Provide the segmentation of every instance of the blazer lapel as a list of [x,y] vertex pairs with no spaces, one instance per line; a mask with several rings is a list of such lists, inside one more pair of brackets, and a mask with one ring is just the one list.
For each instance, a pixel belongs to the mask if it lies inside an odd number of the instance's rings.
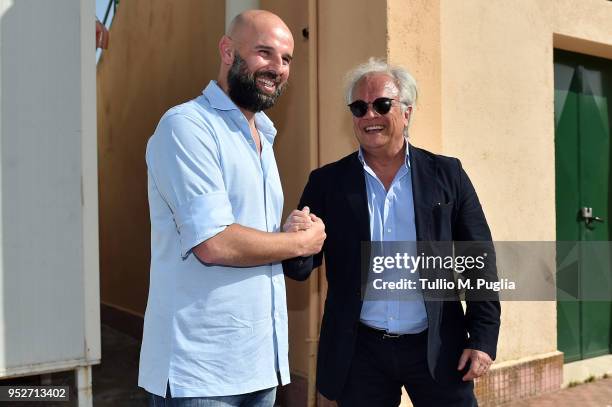
[[411,165],[412,185],[414,204],[417,241],[427,241],[431,240],[430,228],[432,211],[435,179],[435,169],[433,161],[419,149],[416,148],[409,144],[409,157]]
[[367,207],[367,203],[365,179],[363,167],[356,152],[349,161],[345,177],[346,183],[343,184],[350,209],[352,210],[355,217],[356,231],[359,235],[361,241],[370,241],[369,213]]

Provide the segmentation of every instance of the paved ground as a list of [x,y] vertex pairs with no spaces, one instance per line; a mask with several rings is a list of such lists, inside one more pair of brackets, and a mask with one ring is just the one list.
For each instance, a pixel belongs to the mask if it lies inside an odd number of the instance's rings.
[[565,389],[554,393],[533,398],[527,401],[507,403],[503,407],[594,407],[612,407],[612,378],[607,378]]
[[93,368],[94,406],[106,407],[133,406],[139,407],[148,405],[146,392],[137,386],[138,368],[140,343],[133,338],[102,324],[102,364]]
[[[104,325],[102,325],[102,356],[103,364],[93,367],[94,407],[140,407],[148,405],[145,392],[137,387],[137,373],[139,353],[139,342],[128,336]],[[612,407],[612,378],[608,378],[562,390],[555,393],[534,398],[527,401],[507,403],[502,407]],[[52,406],[62,407],[77,406],[76,395],[71,394],[71,401],[67,403],[4,403],[0,402],[0,406],[33,407]],[[50,376],[53,385],[62,385],[69,386],[74,390],[74,376],[71,372],[54,374]],[[29,385],[40,385],[40,377],[30,377],[4,381],[0,381],[0,385],[18,384]]]
[[[131,337],[102,324],[102,364],[93,367],[94,407],[142,407],[147,406],[147,400],[146,393],[141,389],[137,387],[137,374],[139,354],[139,343]],[[55,403],[45,402],[28,403],[24,402],[14,403],[0,402],[0,406],[31,407],[53,406],[62,407],[76,407],[77,403],[74,391],[75,382],[73,372],[63,372],[50,375],[52,385],[69,386],[73,391],[70,396],[70,402]],[[21,378],[12,380],[0,381],[0,385],[40,385],[40,376]]]

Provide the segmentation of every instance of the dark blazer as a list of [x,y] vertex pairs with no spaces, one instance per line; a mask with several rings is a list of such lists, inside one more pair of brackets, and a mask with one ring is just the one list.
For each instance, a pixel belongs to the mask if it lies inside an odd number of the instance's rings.
[[[340,396],[351,365],[362,304],[361,293],[361,241],[370,241],[369,218],[363,167],[356,152],[338,161],[315,170],[311,173],[299,204],[300,209],[305,205],[325,222],[327,236],[321,253],[310,257],[293,259],[283,262],[285,275],[295,280],[306,280],[313,268],[319,267],[325,254],[328,289],[320,335],[317,370],[317,387],[326,398],[334,400]],[[475,191],[459,160],[434,154],[409,145],[417,241],[491,241],[491,234]],[[441,383],[460,379],[460,373],[455,370],[464,348],[480,349],[495,359],[500,320],[500,301],[472,301],[468,300],[465,314],[459,301],[425,301],[428,320],[427,361],[432,376]]]

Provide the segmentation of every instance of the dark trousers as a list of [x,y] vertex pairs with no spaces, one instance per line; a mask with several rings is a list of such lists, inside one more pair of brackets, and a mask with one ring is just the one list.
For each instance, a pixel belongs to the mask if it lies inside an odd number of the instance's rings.
[[456,382],[440,384],[432,378],[427,365],[427,331],[419,334],[401,336],[397,338],[384,337],[382,332],[360,325],[355,352],[347,381],[338,402],[339,407],[397,407],[400,403],[402,385],[405,389],[415,407],[476,407],[477,403],[473,390],[473,381],[463,382],[458,371]]

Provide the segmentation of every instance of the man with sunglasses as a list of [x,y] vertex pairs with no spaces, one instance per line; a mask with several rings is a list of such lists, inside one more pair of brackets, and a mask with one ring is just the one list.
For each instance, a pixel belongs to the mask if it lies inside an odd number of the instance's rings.
[[287,83],[294,45],[291,31],[278,16],[264,10],[248,10],[237,16],[219,43],[220,67],[217,81],[211,81],[200,96],[165,113],[147,146],[148,188],[152,232],[150,284],[140,359],[139,384],[151,394],[151,406],[224,406],[273,407],[277,385],[289,383],[286,297],[281,259],[319,252],[325,236],[323,223],[317,219],[307,233],[280,233],[283,196],[272,145],[276,134],[273,124],[263,111],[273,106]]
[[491,235],[480,204],[473,187],[457,159],[436,155],[413,146],[408,141],[408,129],[416,98],[416,82],[405,69],[372,59],[348,74],[347,103],[352,116],[354,132],[360,146],[357,152],[312,172],[299,203],[300,210],[292,211],[283,227],[285,231],[307,230],[312,224],[311,211],[326,223],[327,238],[320,254],[282,262],[286,276],[303,281],[325,258],[328,289],[320,336],[317,371],[317,387],[325,397],[337,401],[340,407],[399,406],[402,386],[406,389],[415,406],[477,406],[473,390],[473,379],[486,373],[495,357],[500,321],[500,304],[495,298],[484,301],[468,301],[465,314],[459,301],[441,301],[420,294],[408,301],[387,293],[374,299],[362,295],[361,242],[491,241]]

